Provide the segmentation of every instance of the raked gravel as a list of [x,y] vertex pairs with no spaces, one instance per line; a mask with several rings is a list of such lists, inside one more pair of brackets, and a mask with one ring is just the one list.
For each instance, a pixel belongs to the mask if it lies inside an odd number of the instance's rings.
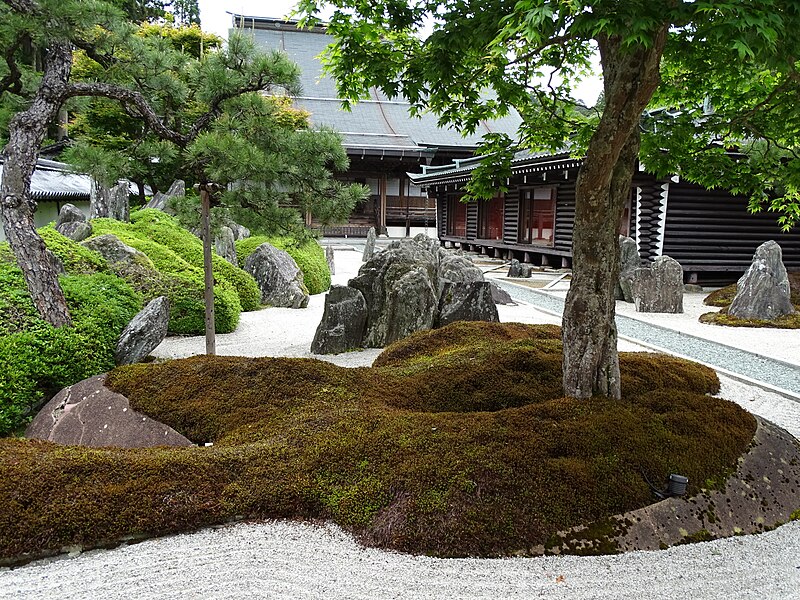
[[[657,599],[678,597],[696,599],[800,599],[800,520],[767,533],[676,547],[657,552],[634,552],[616,556],[485,559],[439,559],[406,555],[362,547],[336,525],[283,521],[270,521],[234,525],[152,540],[111,550],[90,551],[75,557],[41,561],[14,570],[0,569],[0,598],[60,599],[241,598],[452,598]],[[313,297],[310,310],[271,309],[245,315],[236,333],[217,337],[219,353],[252,356],[311,356],[307,348],[322,312],[322,297]],[[720,395],[800,436],[800,402],[724,376]],[[171,338],[158,348],[159,356],[176,357],[203,352],[203,338]],[[558,322],[557,318],[524,304],[516,307],[500,307],[501,321]],[[360,252],[341,250],[336,252],[337,282],[344,284],[360,265]],[[380,351],[370,350],[332,357],[332,361],[345,366],[369,365]],[[775,344],[768,331],[741,332],[749,351]],[[633,343],[620,342],[620,350],[638,349]],[[798,337],[785,336],[789,345],[797,342]]]

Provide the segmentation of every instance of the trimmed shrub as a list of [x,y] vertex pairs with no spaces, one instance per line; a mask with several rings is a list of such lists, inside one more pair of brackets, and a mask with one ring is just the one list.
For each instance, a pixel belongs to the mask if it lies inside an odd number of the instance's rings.
[[60,259],[66,272],[71,275],[84,274],[108,271],[107,261],[99,254],[64,236],[55,230],[54,226],[51,224],[36,230],[43,239],[48,249]]
[[[117,236],[120,240],[147,255],[155,266],[156,272],[141,266],[132,267],[123,265],[114,265],[115,272],[126,279],[148,300],[160,295],[166,295],[170,301],[170,315],[169,332],[179,334],[202,334],[204,330],[204,277],[202,268],[191,264],[171,248],[149,238],[129,225],[112,219],[94,219],[92,223],[94,236],[109,233]],[[215,300],[215,329],[217,333],[228,333],[235,330],[242,308],[240,298],[233,285],[223,278],[219,278],[214,288]],[[242,270],[234,269],[244,275],[256,285],[254,280]],[[189,233],[196,245],[200,243]]]
[[331,276],[323,248],[314,240],[310,240],[298,247],[291,238],[259,236],[251,236],[251,237],[235,241],[240,268],[244,266],[247,257],[254,252],[257,247],[264,243],[268,243],[277,248],[285,251],[294,259],[304,276],[304,283],[310,294],[318,294],[327,291],[331,284]]
[[[203,270],[203,250],[201,240],[178,224],[176,219],[156,209],[145,209],[132,213],[131,218],[133,231],[170,249],[190,264]],[[212,254],[213,275],[216,281],[228,283],[237,293],[243,310],[248,311],[257,310],[260,306],[261,292],[252,276],[216,254]]]
[[114,367],[114,350],[121,331],[141,308],[141,299],[124,280],[110,274],[101,273],[61,277],[61,282],[73,322],[73,327],[54,328],[39,318],[27,293],[21,271],[14,265],[0,262],[0,278],[3,284],[0,294],[0,309],[8,315],[9,306],[16,311],[12,327],[3,321],[0,338],[0,363],[5,366],[0,372],[0,434],[7,434],[23,424],[26,418],[44,398],[66,386]]

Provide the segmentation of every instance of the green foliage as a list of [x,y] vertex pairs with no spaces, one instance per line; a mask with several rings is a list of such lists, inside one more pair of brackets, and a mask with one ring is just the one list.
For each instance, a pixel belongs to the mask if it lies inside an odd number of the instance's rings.
[[[563,397],[551,380],[560,378],[558,327],[471,323],[418,334],[401,349],[389,347],[380,367],[348,369],[312,359],[202,357],[114,369],[107,384],[129,398],[135,409],[172,426],[196,442],[214,442],[211,448],[118,450],[65,447],[33,441],[0,441],[0,500],[9,513],[0,528],[0,556],[9,557],[77,544],[90,546],[143,531],[157,535],[226,522],[237,515],[255,519],[266,516],[333,519],[370,545],[437,556],[495,556],[527,551],[543,544],[557,531],[651,504],[653,497],[641,471],[652,477],[678,472],[689,476],[689,494],[698,493],[702,481],[725,476],[749,445],[756,426],[754,418],[737,405],[705,395],[719,386],[714,371],[675,358],[623,355],[624,399],[585,402]],[[513,405],[481,403],[454,407],[451,398],[491,397],[515,389],[519,396]],[[456,368],[499,373],[493,378],[450,379]],[[71,513],[61,511],[61,498],[70,498]],[[554,366],[555,372],[532,368],[537,362]],[[511,348],[524,350],[517,360]],[[427,389],[427,395],[406,391]]]
[[56,231],[54,226],[50,224],[38,230],[48,249],[56,255],[63,265],[65,270],[69,274],[86,274],[106,271],[108,266],[104,258],[97,253],[86,248],[73,240],[62,235]]
[[290,238],[278,238],[263,236],[251,236],[251,237],[236,241],[237,258],[241,267],[243,267],[247,258],[259,246],[264,243],[268,243],[277,248],[286,251],[295,261],[303,273],[304,283],[310,294],[316,294],[324,292],[330,288],[331,276],[324,251],[316,240],[309,240],[299,243]]
[[141,299],[124,281],[110,274],[100,273],[62,277],[61,282],[73,320],[73,327],[56,329],[40,319],[26,293],[22,273],[15,267],[0,261],[0,277],[5,285],[0,290],[0,311],[7,311],[10,306],[20,310],[12,316],[14,326],[9,328],[6,322],[0,332],[0,361],[5,367],[0,372],[0,435],[9,433],[21,425],[44,396],[71,384],[114,367],[114,351],[121,331],[141,307]]
[[[204,330],[204,305],[203,301],[204,279],[202,268],[202,243],[190,233],[180,228],[172,217],[153,209],[132,214],[137,223],[126,224],[112,219],[96,219],[92,221],[94,236],[110,233],[117,236],[120,240],[148,256],[159,273],[147,275],[147,271],[117,267],[119,273],[131,280],[132,284],[149,298],[165,293],[170,301],[170,316],[169,331],[173,333],[190,334],[201,334]],[[241,298],[245,298],[249,306],[259,307],[260,296],[257,286],[250,275],[234,267],[219,257],[215,257],[214,265],[215,327],[217,333],[227,333],[236,329],[242,307]]]

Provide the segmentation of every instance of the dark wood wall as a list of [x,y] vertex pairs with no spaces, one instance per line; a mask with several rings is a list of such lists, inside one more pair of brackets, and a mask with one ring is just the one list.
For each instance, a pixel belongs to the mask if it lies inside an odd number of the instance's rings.
[[679,261],[686,271],[745,271],[751,262],[755,249],[766,240],[775,240],[782,247],[784,264],[790,269],[800,269],[800,229],[796,228],[791,233],[782,233],[777,223],[777,213],[764,212],[753,215],[747,211],[747,199],[735,197],[721,190],[708,190],[693,184],[681,182],[670,184],[663,253]]

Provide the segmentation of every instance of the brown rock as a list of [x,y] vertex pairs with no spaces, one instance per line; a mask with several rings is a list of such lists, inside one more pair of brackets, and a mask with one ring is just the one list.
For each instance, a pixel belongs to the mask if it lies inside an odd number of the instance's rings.
[[46,440],[65,445],[79,445],[95,447],[109,447],[135,448],[161,446],[193,446],[192,442],[171,428],[133,410],[127,398],[105,387],[105,373],[82,381],[63,389],[41,410],[27,429],[25,435],[29,438]]

